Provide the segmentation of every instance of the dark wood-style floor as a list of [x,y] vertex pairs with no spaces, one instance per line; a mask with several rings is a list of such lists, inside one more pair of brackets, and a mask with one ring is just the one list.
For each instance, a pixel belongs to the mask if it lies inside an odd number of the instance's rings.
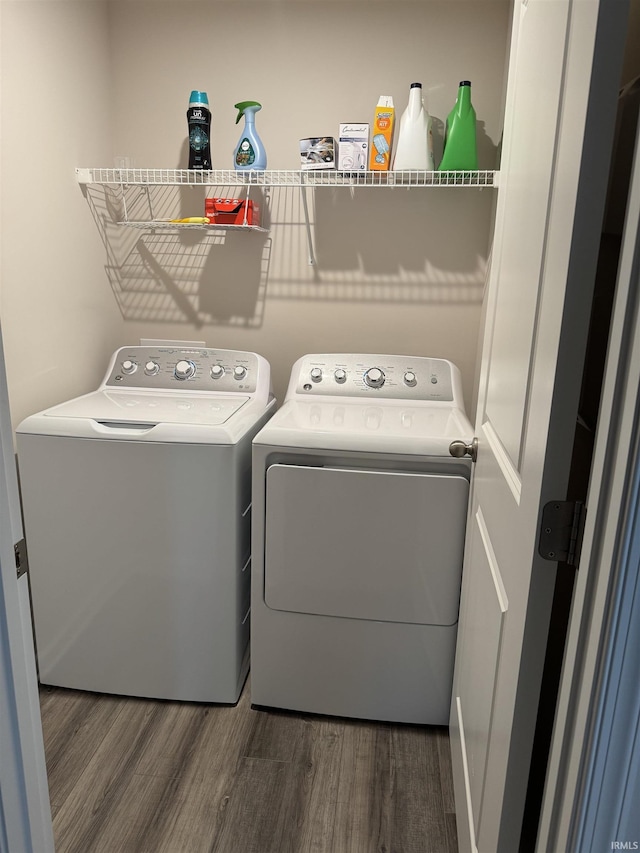
[[248,683],[236,708],[135,699],[41,687],[40,698],[57,853],[205,853],[457,853],[457,845],[447,729],[387,724],[251,709]]

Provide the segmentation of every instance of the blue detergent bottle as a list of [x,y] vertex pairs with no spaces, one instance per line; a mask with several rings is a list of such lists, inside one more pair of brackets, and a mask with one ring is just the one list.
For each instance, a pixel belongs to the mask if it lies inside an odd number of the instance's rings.
[[266,169],[267,161],[266,151],[255,127],[255,113],[261,109],[261,104],[255,101],[245,101],[235,104],[235,108],[239,111],[236,120],[236,125],[244,115],[245,125],[239,141],[234,151],[234,169],[242,171],[261,171]]

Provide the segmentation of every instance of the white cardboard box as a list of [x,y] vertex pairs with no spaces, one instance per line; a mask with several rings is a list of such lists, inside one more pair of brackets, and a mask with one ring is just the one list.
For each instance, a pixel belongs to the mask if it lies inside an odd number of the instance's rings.
[[339,128],[338,151],[338,171],[362,171],[367,170],[369,143],[369,123],[340,123]]

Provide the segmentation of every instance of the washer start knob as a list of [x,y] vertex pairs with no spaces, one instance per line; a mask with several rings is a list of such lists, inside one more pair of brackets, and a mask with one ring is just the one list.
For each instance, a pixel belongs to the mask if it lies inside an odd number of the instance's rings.
[[373,388],[379,388],[383,386],[385,382],[385,374],[378,368],[371,368],[364,373],[364,381],[367,386]]
[[185,380],[192,377],[195,373],[196,369],[195,365],[192,361],[184,360],[177,361],[174,371],[175,377],[179,380]]

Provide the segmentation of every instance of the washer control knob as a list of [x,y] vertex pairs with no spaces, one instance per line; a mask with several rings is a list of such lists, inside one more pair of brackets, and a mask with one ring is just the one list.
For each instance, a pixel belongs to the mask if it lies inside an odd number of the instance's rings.
[[247,372],[247,368],[242,365],[238,365],[234,367],[233,373],[234,379],[238,380],[242,380],[246,376]]
[[346,382],[347,376],[347,372],[343,369],[339,368],[334,371],[334,378],[336,382],[342,384]]
[[369,387],[374,388],[379,388],[383,386],[385,382],[385,374],[378,368],[371,368],[365,372],[364,377],[365,384]]
[[151,376],[158,374],[159,370],[159,366],[156,362],[152,361],[148,361],[145,365],[144,371],[146,375]]
[[137,368],[137,364],[130,360],[126,360],[122,362],[121,369],[123,374],[129,375],[133,374]]
[[416,386],[417,382],[417,377],[413,371],[406,371],[403,378],[406,385],[410,387]]
[[196,369],[195,365],[192,361],[184,360],[177,361],[174,371],[175,377],[179,380],[185,380],[191,378],[195,373]]
[[314,367],[310,372],[310,376],[313,382],[320,382],[323,376],[322,369],[318,367]]
[[211,367],[210,374],[212,379],[217,379],[221,378],[224,374],[224,366],[217,364]]

